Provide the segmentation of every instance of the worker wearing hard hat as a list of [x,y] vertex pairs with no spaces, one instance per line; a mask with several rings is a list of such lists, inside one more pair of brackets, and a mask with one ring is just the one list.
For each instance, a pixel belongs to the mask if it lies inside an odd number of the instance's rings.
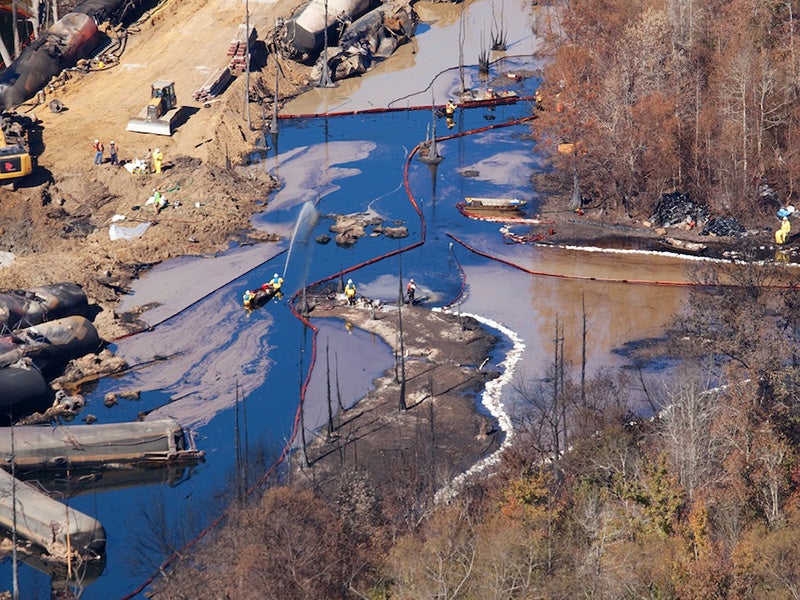
[[445,109],[446,122],[448,129],[452,129],[454,126],[454,116],[457,106],[452,99],[448,99]]
[[154,172],[159,175],[162,171],[163,154],[159,148],[155,148],[152,154]]
[[280,289],[284,280],[278,273],[275,273],[273,277],[270,281],[269,284],[274,291],[276,291]]
[[407,285],[406,291],[409,303],[413,305],[415,298],[416,285],[413,278],[411,278]]
[[350,305],[355,305],[356,295],[356,287],[352,279],[348,279],[347,283],[344,289],[345,295]]

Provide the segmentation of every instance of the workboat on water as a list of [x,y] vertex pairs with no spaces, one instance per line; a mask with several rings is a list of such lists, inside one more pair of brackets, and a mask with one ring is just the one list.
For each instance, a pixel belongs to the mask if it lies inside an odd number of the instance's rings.
[[475,197],[465,197],[463,208],[468,212],[517,212],[528,203],[526,200],[519,199]]
[[515,102],[519,99],[519,95],[514,90],[495,90],[489,88],[484,91],[467,90],[461,94],[460,99],[461,103],[468,106],[481,105],[506,104],[510,104]]
[[274,287],[271,283],[267,283],[258,288],[245,291],[242,298],[243,306],[248,309],[254,309],[264,304],[280,292],[280,286]]

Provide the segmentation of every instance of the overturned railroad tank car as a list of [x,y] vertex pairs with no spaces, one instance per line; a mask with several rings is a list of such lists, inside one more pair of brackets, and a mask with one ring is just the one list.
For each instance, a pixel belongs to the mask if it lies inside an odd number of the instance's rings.
[[14,364],[24,358],[30,359],[37,368],[44,371],[62,365],[71,359],[98,350],[101,345],[100,337],[91,321],[81,316],[69,316],[15,331],[11,334],[0,337],[0,367],[6,367]]
[[289,19],[284,22],[278,38],[284,54],[299,62],[311,62],[322,51],[325,41],[325,33],[327,28],[327,42],[329,46],[335,45],[342,31],[353,21],[380,4],[379,0],[311,0],[295,12]]
[[[0,526],[9,531],[16,525],[17,535],[45,550],[50,556],[75,558],[74,554],[87,558],[98,557],[105,552],[106,540],[106,533],[101,523],[95,519],[86,515],[51,498],[32,485],[15,479],[4,470],[0,468]],[[12,507],[12,498],[16,498],[16,512]]]
[[47,383],[47,376],[63,366],[68,360],[97,350],[102,343],[93,324],[82,316],[72,316],[16,331],[12,334],[0,337],[0,423],[5,423],[47,408],[52,405],[55,393]]
[[39,324],[49,320],[75,315],[88,316],[88,299],[82,287],[77,284],[65,282],[31,288],[27,290],[15,290],[0,292],[0,330],[10,330]]
[[125,4],[123,0],[86,0],[50,27],[47,32],[24,49],[19,56],[0,76],[0,106],[8,110],[34,97],[53,77],[65,69],[74,67],[80,59],[88,57],[99,44],[103,37],[97,26],[120,11],[121,7]]
[[[384,60],[393,54],[397,47],[409,41],[414,36],[419,17],[409,3],[390,2],[382,4],[353,22],[343,33],[339,41],[338,46],[329,50],[327,58],[329,71],[335,81],[363,74],[378,62]],[[313,80],[320,76],[324,57],[320,55],[312,75]]]
[[44,411],[53,404],[56,394],[47,382],[47,376],[55,372],[71,359],[98,350],[102,343],[93,324],[83,316],[71,316],[15,331],[0,338],[0,424],[6,424],[33,413]]
[[132,465],[163,465],[174,462],[197,462],[203,459],[204,453],[196,449],[193,437],[174,419],[169,418],[160,420],[123,423],[80,425],[60,425],[52,426],[26,425],[14,427],[14,446],[11,441],[10,428],[0,428],[0,463],[8,464],[13,455],[16,467],[23,473],[29,470],[97,467],[126,468]]
[[25,415],[46,410],[53,403],[54,393],[40,371],[28,363],[22,362],[16,365],[0,368],[0,425],[6,425]]

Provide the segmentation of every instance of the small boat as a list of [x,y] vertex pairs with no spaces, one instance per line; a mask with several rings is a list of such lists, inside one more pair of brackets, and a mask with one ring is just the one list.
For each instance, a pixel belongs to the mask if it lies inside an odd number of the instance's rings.
[[467,211],[512,212],[518,211],[527,204],[527,200],[518,199],[475,197],[465,197],[464,208]]
[[462,93],[460,97],[461,103],[468,106],[481,105],[508,104],[514,103],[518,100],[519,96],[514,90],[503,90],[497,91],[490,88],[481,92],[477,92],[473,90],[468,90]]
[[274,296],[279,293],[280,289],[279,287],[273,287],[271,283],[267,283],[258,288],[245,291],[242,298],[243,306],[248,309],[254,309],[264,304]]
[[671,249],[694,254],[697,254],[707,249],[707,245],[699,242],[692,242],[670,237],[664,237],[659,239],[660,244]]

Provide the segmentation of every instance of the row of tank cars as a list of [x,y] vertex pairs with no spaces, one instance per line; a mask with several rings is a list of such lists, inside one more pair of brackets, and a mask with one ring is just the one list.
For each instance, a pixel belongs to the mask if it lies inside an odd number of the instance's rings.
[[25,289],[0,292],[0,424],[7,425],[35,412],[44,411],[57,401],[76,402],[73,398],[54,390],[49,383],[71,359],[98,351],[103,344],[90,318],[90,307],[84,291],[79,285],[66,282]]
[[[58,501],[62,498],[108,489],[167,482],[173,485],[189,477],[195,464],[204,461],[204,452],[197,449],[193,434],[173,419],[101,424],[61,424],[62,416],[75,416],[83,404],[81,396],[70,396],[52,387],[70,360],[99,352],[104,345],[90,318],[93,311],[82,288],[74,283],[59,283],[26,289],[0,292],[0,426],[0,451],[0,562],[15,539],[18,559],[50,576],[51,597],[60,597],[77,582],[83,587],[99,577],[105,567],[107,538],[105,528],[98,520]],[[44,410],[40,424],[27,424],[30,416]]]

